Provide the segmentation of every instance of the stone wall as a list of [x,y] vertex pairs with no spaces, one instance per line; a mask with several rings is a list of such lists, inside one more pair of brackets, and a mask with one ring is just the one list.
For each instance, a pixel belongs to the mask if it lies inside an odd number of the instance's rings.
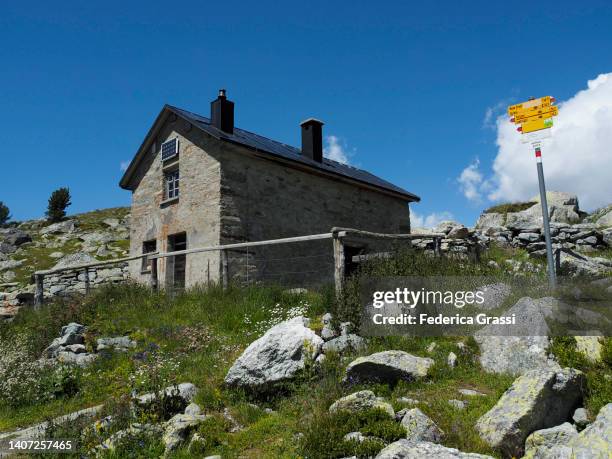
[[[83,269],[78,271],[69,271],[55,275],[46,276],[44,279],[44,296],[48,297],[75,294],[84,294],[86,291],[86,277]],[[116,265],[106,267],[88,268],[90,290],[107,284],[114,284],[127,282],[129,278],[128,262]]]
[[[272,239],[330,232],[332,227],[348,227],[377,232],[392,233],[408,233],[410,229],[410,217],[408,205],[405,201],[373,190],[288,167],[237,147],[223,145],[221,176],[221,221],[222,225],[221,244]],[[316,241],[254,248],[247,254],[245,250],[229,252],[230,277],[244,281],[248,275],[249,280],[278,281],[285,284],[298,286],[333,281],[333,253],[331,240]],[[385,245],[373,240],[347,241],[349,246],[371,252],[379,250]]]
[[[188,248],[219,245],[219,234],[220,166],[218,158],[205,152],[210,149],[211,138],[192,128],[181,119],[173,121],[169,119],[158,135],[155,147],[141,164],[137,173],[139,185],[132,195],[130,242],[130,255],[142,255],[143,241],[157,240],[157,250],[164,252],[168,250],[168,236],[183,232],[187,234]],[[164,175],[160,152],[161,144],[165,141],[177,137],[181,149],[177,158],[180,176],[180,195],[178,200],[164,204]],[[218,251],[198,254],[187,255],[186,283],[188,287],[204,282],[210,277],[213,281],[219,278],[219,256]],[[150,273],[142,271],[141,260],[130,262],[130,276],[136,281],[148,283],[150,279]],[[170,263],[167,258],[159,261],[159,274],[160,285],[165,285],[169,272],[165,269]]]

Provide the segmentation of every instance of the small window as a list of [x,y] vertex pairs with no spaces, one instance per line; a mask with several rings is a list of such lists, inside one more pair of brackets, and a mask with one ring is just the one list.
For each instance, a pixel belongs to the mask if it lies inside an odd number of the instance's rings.
[[[142,251],[143,255],[152,253],[156,252],[156,240],[143,241]],[[145,273],[150,271],[150,265],[147,258],[143,256],[142,263],[141,272]]]
[[165,173],[165,200],[170,200],[179,198],[179,169],[174,169],[176,170],[169,171]]
[[178,154],[179,150],[179,142],[177,138],[162,143],[161,148],[161,157],[162,161],[166,161],[174,157]]

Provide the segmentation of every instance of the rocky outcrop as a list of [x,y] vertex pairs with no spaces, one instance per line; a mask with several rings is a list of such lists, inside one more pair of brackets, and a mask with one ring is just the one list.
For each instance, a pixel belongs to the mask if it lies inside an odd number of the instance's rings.
[[322,351],[325,353],[341,353],[351,351],[359,351],[365,348],[366,345],[364,339],[354,334],[346,334],[332,339],[326,342],[322,346]]
[[164,424],[164,432],[162,438],[166,449],[166,453],[173,451],[186,441],[188,437],[196,427],[208,418],[207,416],[199,413],[195,414],[191,413],[179,413],[174,416]]
[[493,459],[493,457],[474,453],[465,453],[453,448],[449,448],[435,443],[427,442],[416,442],[405,439],[402,439],[387,446],[377,455],[375,459]]
[[146,412],[150,410],[152,405],[161,399],[165,399],[167,407],[172,407],[177,410],[174,414],[181,412],[186,409],[193,400],[198,391],[197,387],[191,383],[187,382],[176,385],[169,386],[159,392],[153,393],[148,393],[133,397],[133,405],[138,408],[138,410]]
[[363,390],[349,395],[342,398],[333,403],[329,408],[329,412],[332,413],[343,411],[354,413],[361,411],[373,409],[378,409],[388,413],[392,419],[395,415],[393,407],[381,397],[377,397],[371,390]]
[[558,370],[536,369],[528,372],[519,377],[502,396],[495,406],[477,421],[476,428],[483,440],[492,447],[500,450],[508,456],[520,456],[523,452],[525,441],[528,435],[536,430],[555,426],[569,418],[575,407],[582,398],[582,388],[584,384],[584,376],[579,370],[567,369]]
[[125,352],[132,348],[136,347],[136,342],[131,340],[128,336],[120,336],[122,337],[117,337],[101,338],[97,339],[97,344],[96,351],[99,352],[106,349],[112,349]]
[[381,352],[358,358],[353,361],[347,366],[345,379],[349,382],[376,381],[394,383],[400,380],[412,380],[425,377],[431,366],[435,363],[433,359],[414,356],[403,351],[395,350]]
[[234,387],[241,387],[257,391],[266,391],[271,389],[275,384],[288,381],[297,376],[299,372],[303,370],[307,363],[314,360],[320,352],[323,341],[314,331],[307,327],[308,319],[302,317],[298,317],[279,324],[269,329],[262,337],[251,343],[234,363],[225,377],[225,384]]

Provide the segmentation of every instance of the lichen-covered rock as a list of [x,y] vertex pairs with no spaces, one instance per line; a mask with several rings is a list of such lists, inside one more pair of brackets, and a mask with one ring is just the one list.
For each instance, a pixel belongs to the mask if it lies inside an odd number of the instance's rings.
[[357,351],[361,350],[365,348],[365,343],[364,339],[357,335],[353,334],[346,334],[332,339],[326,342],[322,346],[322,351],[325,353],[333,352],[336,353],[342,353],[346,351]]
[[567,422],[551,428],[538,430],[529,435],[525,443],[525,454],[524,459],[537,459],[545,456],[546,450],[554,447],[565,446],[569,443],[571,439],[579,435],[574,426]]
[[174,416],[164,424],[164,431],[162,439],[166,448],[166,452],[173,451],[185,441],[190,433],[202,422],[207,419],[207,416],[199,414],[194,415],[190,414],[178,414]]
[[401,439],[389,445],[379,452],[375,459],[493,459],[493,457],[474,453],[465,453],[453,448],[449,448],[435,443],[427,442],[416,442],[405,439]]
[[379,409],[389,414],[392,418],[396,415],[391,404],[387,402],[382,398],[376,396],[371,390],[364,390],[362,391],[356,392],[337,400],[329,408],[330,413],[345,411],[353,413],[371,409]]
[[594,422],[577,435],[579,436],[572,439],[568,445],[572,450],[572,458],[599,459],[609,459],[612,455],[612,402],[601,408]]
[[452,368],[456,367],[457,363],[457,356],[454,352],[450,352],[447,357],[447,365]]
[[414,408],[406,411],[400,422],[406,431],[406,439],[413,441],[425,441],[439,443],[444,435],[443,431],[426,415],[419,408]]
[[543,429],[554,426],[568,419],[573,409],[582,397],[582,388],[584,384],[584,374],[577,370],[567,368],[560,370],[537,369],[528,372],[516,379],[512,385],[502,396],[495,406],[477,421],[476,428],[483,440],[493,448],[497,448],[509,456],[520,456],[523,451],[525,440],[530,433],[536,430]]
[[168,387],[157,393],[149,393],[134,397],[133,402],[138,409],[146,412],[158,399],[162,398],[166,400],[168,406],[170,406],[176,410],[174,414],[183,411],[193,400],[198,391],[197,387],[191,383],[182,383],[177,385]]
[[271,328],[261,337],[249,345],[239,358],[235,361],[225,377],[225,382],[228,386],[248,388],[257,391],[264,391],[271,390],[275,384],[292,379],[303,369],[308,361],[313,361],[320,352],[323,341],[314,331],[307,327],[307,320],[302,316],[281,323]]
[[136,347],[136,342],[131,340],[128,336],[122,336],[120,337],[115,337],[101,338],[97,339],[97,351],[99,352],[105,349],[112,348],[121,351],[127,351],[128,349]]
[[601,360],[602,345],[600,336],[575,336],[576,344],[576,349],[592,362],[597,362]]
[[363,381],[374,381],[389,382],[393,383],[399,380],[412,380],[424,377],[426,376],[430,368],[434,363],[433,359],[414,356],[403,351],[395,350],[390,350],[376,353],[371,355],[357,358],[347,366],[345,379],[350,382]]

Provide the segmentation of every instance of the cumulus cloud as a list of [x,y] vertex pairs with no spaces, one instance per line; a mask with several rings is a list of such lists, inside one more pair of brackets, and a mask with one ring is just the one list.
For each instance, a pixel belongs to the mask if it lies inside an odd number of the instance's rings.
[[[612,196],[612,72],[588,81],[586,89],[581,90],[567,100],[559,103],[559,114],[555,119],[551,137],[542,144],[543,163],[547,189],[573,193],[579,197],[581,207],[588,210],[608,204]],[[530,144],[523,144],[515,126],[503,115],[496,120],[498,150],[489,176],[477,179],[479,172],[478,167],[470,169],[473,164],[464,169],[462,176],[467,172],[467,183],[478,187],[475,191],[467,186],[463,192],[467,197],[485,193],[490,201],[517,201],[526,200],[538,194],[538,187],[535,158]]]
[[480,202],[482,199],[481,189],[483,182],[483,176],[479,169],[480,163],[479,159],[477,157],[473,163],[467,166],[462,172],[457,180],[460,186],[462,192],[467,199],[474,202]]
[[125,172],[129,166],[130,162],[131,161],[121,161],[120,164],[120,171]]
[[349,152],[346,143],[342,141],[339,137],[332,135],[325,137],[324,156],[332,160],[345,164],[349,164],[349,157],[353,156],[354,152],[355,151]]
[[452,214],[448,211],[444,211],[437,213],[432,213],[428,215],[424,216],[420,215],[411,209],[411,213],[410,217],[411,221],[411,228],[432,228],[436,226],[441,222],[447,220],[453,220],[454,218]]
[[505,112],[505,109],[509,102],[509,99],[504,99],[489,107],[485,110],[485,114],[483,120],[482,127],[485,128],[496,129],[496,119]]

